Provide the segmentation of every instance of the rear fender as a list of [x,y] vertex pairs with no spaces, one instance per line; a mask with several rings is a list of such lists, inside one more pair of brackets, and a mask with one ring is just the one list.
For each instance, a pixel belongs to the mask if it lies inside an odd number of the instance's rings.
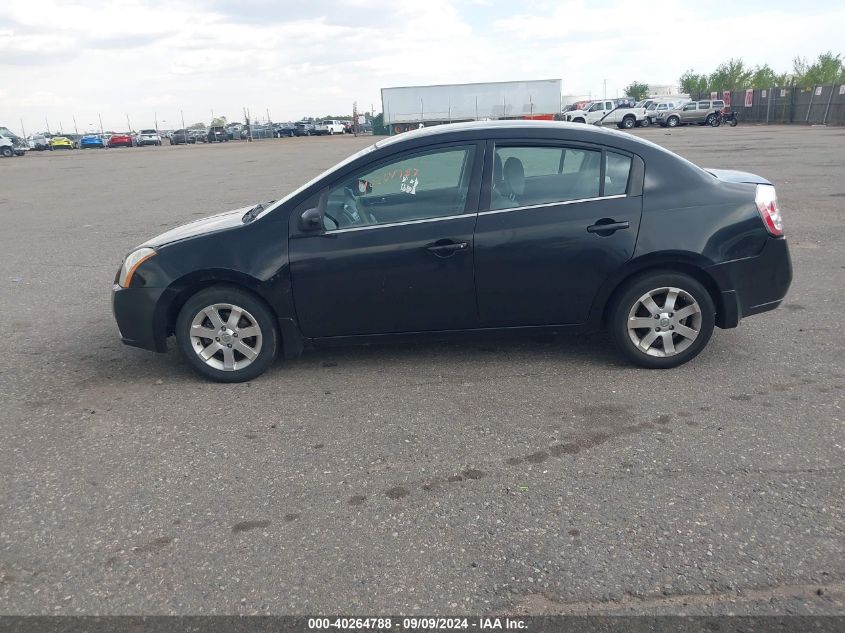
[[631,278],[648,270],[662,269],[687,274],[695,278],[706,287],[712,298],[717,311],[717,324],[721,327],[731,327],[732,315],[732,306],[725,302],[723,294],[729,288],[724,288],[708,270],[714,263],[697,253],[682,251],[669,251],[653,254],[648,254],[632,260],[614,274],[606,279],[593,300],[588,322],[605,325],[608,309],[617,295],[626,285]]

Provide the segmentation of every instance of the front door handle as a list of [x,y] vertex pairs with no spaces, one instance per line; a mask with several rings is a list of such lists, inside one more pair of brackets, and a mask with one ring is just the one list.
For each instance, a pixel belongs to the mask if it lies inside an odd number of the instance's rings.
[[469,247],[469,243],[465,241],[459,242],[436,243],[425,248],[438,257],[448,257],[459,251],[465,250]]
[[601,236],[608,236],[619,230],[627,229],[631,226],[629,221],[617,222],[611,219],[604,218],[599,220],[594,224],[587,227],[587,231],[591,233],[595,233]]

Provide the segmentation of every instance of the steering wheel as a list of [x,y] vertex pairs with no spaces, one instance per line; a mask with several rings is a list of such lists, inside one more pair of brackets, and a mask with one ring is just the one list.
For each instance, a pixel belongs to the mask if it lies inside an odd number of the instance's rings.
[[359,224],[374,224],[375,220],[372,215],[365,210],[360,208],[357,203],[357,198],[351,186],[343,186],[344,196],[344,201],[343,212],[351,221],[350,223],[354,225]]

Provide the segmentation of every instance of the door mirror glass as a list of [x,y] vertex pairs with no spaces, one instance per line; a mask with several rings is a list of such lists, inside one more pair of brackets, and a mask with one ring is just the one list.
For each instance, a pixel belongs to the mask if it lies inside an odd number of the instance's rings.
[[323,221],[321,212],[316,208],[310,208],[303,212],[300,218],[300,229],[305,232],[311,232],[323,230]]

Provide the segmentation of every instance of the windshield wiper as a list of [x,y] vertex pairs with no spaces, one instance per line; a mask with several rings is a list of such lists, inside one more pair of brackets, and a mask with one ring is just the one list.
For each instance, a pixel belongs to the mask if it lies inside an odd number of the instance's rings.
[[254,220],[260,212],[267,208],[271,204],[276,200],[272,200],[267,202],[257,204],[246,212],[242,218],[242,223],[248,223]]

